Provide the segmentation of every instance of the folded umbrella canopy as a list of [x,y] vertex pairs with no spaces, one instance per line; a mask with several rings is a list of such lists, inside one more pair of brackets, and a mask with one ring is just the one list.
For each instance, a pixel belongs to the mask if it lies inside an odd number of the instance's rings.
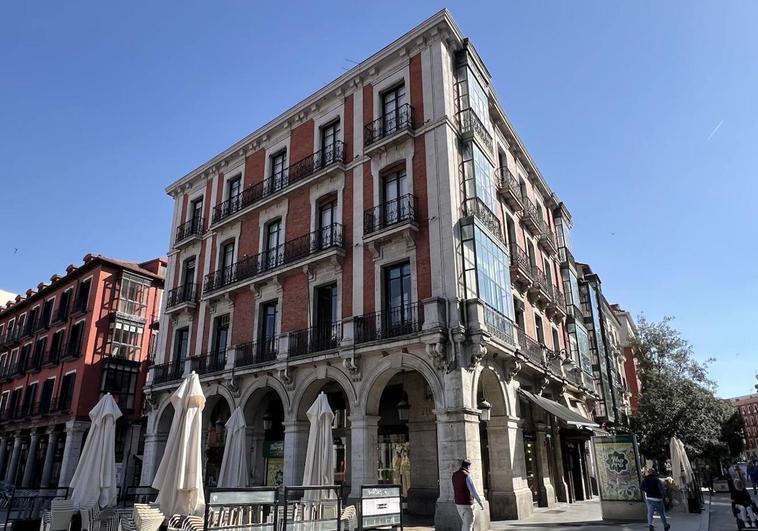
[[226,430],[224,451],[218,479],[218,487],[227,488],[244,488],[248,486],[248,468],[247,461],[246,426],[242,409],[237,407],[225,425]]
[[691,483],[694,477],[691,465],[682,442],[677,437],[672,437],[670,444],[670,451],[672,472],[672,476],[676,484],[680,487],[685,487]]
[[176,514],[187,515],[202,514],[205,508],[202,478],[202,413],[205,403],[205,398],[197,375],[194,371],[186,377],[170,399],[174,409],[174,414],[163,456],[152,485],[159,492],[156,500],[163,514],[169,516]]
[[102,508],[116,505],[118,492],[117,488],[115,454],[115,421],[123,415],[111,394],[107,392],[90,412],[91,426],[75,471],[70,483],[71,499],[75,507],[92,506],[96,503]]
[[[322,391],[308,411],[307,415],[310,422],[310,426],[303,480],[303,486],[333,485],[334,480],[334,463],[332,429],[334,415],[331,409],[326,395]],[[334,492],[315,490],[306,492],[305,499],[315,500],[333,498]]]

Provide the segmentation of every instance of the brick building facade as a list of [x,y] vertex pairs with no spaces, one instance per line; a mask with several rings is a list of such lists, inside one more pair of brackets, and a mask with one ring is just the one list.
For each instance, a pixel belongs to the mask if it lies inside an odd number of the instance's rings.
[[388,481],[402,484],[411,514],[433,515],[437,529],[456,528],[458,519],[449,478],[464,456],[473,460],[479,489],[487,494],[486,518],[523,518],[537,505],[592,498],[593,468],[588,441],[595,405],[601,400],[570,242],[571,216],[533,162],[494,94],[488,69],[447,12],[442,11],[167,188],[174,202],[165,305],[156,360],[148,380],[149,408],[142,485],[151,483],[174,415],[168,398],[184,373],[199,372],[207,397],[205,419],[205,481],[214,484],[220,460],[224,423],[236,406],[243,409],[247,421],[252,484],[271,484],[280,472],[286,485],[302,481],[308,425],[305,413],[319,392],[325,391],[335,412],[335,481],[348,485],[354,498],[362,485]]
[[156,336],[166,262],[161,258],[138,264],[88,254],[80,266],[69,265],[64,276],[53,275],[48,283],[39,284],[0,309],[0,477],[24,489],[67,487],[76,467],[89,424],[89,412],[104,393],[111,392],[125,416],[117,423],[116,440],[117,457],[124,481],[131,481],[141,468],[138,459],[143,401],[142,391],[146,376],[148,351]]
[[749,458],[758,458],[758,394],[754,394],[737,397],[730,400],[741,414],[744,424],[744,432],[746,445],[745,452]]

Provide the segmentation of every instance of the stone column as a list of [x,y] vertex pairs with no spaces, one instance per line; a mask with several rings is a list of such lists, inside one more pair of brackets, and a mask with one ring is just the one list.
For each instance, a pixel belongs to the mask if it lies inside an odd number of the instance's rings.
[[144,486],[152,485],[156,473],[164,450],[168,435],[167,433],[154,433],[150,434],[146,434],[145,438],[142,469],[141,471],[140,484]]
[[265,485],[266,478],[265,459],[263,452],[265,440],[265,430],[254,427],[246,427],[246,437],[248,442],[248,446],[251,450],[249,457],[249,461],[252,472],[252,484],[256,486],[261,485]]
[[37,431],[33,431],[30,436],[30,443],[22,479],[21,487],[27,489],[32,487],[32,484],[36,462],[36,456],[39,443],[40,433]]
[[[515,448],[513,448],[516,438],[511,439],[510,427],[513,423],[518,428],[518,420],[504,415],[492,418],[487,424],[487,433],[489,445],[490,485],[489,500],[492,520],[513,519],[519,519],[525,516],[523,508],[526,504],[531,506],[531,493],[528,488],[523,488],[519,480],[521,475],[514,474],[514,469],[517,464]],[[520,464],[523,466],[523,450]]]
[[[443,412],[437,412],[437,439],[439,475],[439,497],[436,505],[435,518],[435,529],[449,531],[460,530],[460,519],[455,505],[451,479],[454,472],[458,469],[463,458],[467,458],[473,463],[471,468],[474,483],[478,492],[483,496],[482,465],[479,432],[479,411],[471,409],[463,408],[459,409],[449,409]],[[475,523],[475,530],[489,530],[489,503],[484,499],[484,511],[479,511]]]
[[48,441],[43,468],[41,483],[41,488],[47,488],[51,487],[50,482],[51,484],[52,473],[54,464],[55,450],[57,443],[58,435],[51,426],[48,430]]
[[0,438],[0,474],[4,474],[6,464],[7,456],[7,442],[8,436],[4,433]]
[[15,478],[20,457],[21,445],[21,437],[19,433],[16,433],[15,435],[13,448],[9,465],[6,471],[5,481],[12,483],[15,483]]
[[535,449],[537,474],[536,478],[539,492],[538,501],[538,507],[548,507],[553,505],[555,497],[554,489],[551,483],[546,440],[546,425],[542,422],[536,422]]
[[555,488],[556,496],[559,502],[569,502],[568,489],[564,472],[563,459],[563,454],[561,444],[560,430],[556,420],[553,424],[552,432],[553,440],[553,448],[555,467],[555,477],[556,481]]
[[299,485],[302,483],[307,447],[308,432],[309,426],[308,421],[290,420],[285,420],[283,424],[284,426],[284,485]]
[[378,424],[380,417],[371,415],[351,415],[349,419],[351,424],[350,475],[351,492],[349,497],[356,500],[360,498],[362,485],[369,485],[378,483],[377,473],[378,453]]
[[66,440],[61,465],[59,483],[59,487],[68,487],[77,465],[82,449],[84,434],[91,423],[74,420],[66,423]]

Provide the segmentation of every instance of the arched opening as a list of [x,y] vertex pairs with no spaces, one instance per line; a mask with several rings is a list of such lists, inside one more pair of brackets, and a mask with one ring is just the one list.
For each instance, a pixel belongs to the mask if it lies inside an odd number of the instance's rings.
[[390,369],[376,380],[368,398],[367,414],[377,416],[377,470],[376,475],[378,482],[400,485],[404,500],[403,505],[408,514],[425,517],[434,515],[436,503],[439,496],[437,448],[437,431],[434,396],[431,388],[422,374],[415,370]]
[[[350,415],[349,400],[343,388],[337,381],[327,378],[312,382],[306,389],[301,398],[297,413],[297,420],[303,423],[308,423],[307,412],[320,393],[325,393],[334,416],[332,431],[334,462],[335,466],[334,475],[334,484],[341,485],[348,485],[351,441],[348,419]],[[295,466],[297,467],[295,477],[302,479],[303,469],[307,447],[307,426],[305,430],[305,438]]]
[[223,456],[225,436],[225,425],[231,414],[229,405],[224,397],[218,394],[207,398],[203,414],[203,438],[205,445],[204,464],[205,462],[204,483],[208,486],[216,486]]
[[265,387],[255,391],[246,401],[243,409],[247,431],[247,442],[249,450],[248,464],[251,472],[251,485],[256,486],[279,486],[283,484],[284,459],[284,407],[278,393],[271,388]]
[[513,494],[513,481],[515,456],[511,449],[509,430],[508,412],[503,385],[497,375],[492,369],[484,368],[479,375],[475,398],[475,406],[480,412],[479,430],[481,458],[481,471],[485,497],[489,502],[491,519],[495,520],[513,518],[516,505],[515,500],[507,498]]

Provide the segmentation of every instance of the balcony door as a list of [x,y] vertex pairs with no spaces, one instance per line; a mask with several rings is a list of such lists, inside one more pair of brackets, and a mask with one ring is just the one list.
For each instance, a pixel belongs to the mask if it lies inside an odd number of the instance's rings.
[[408,194],[408,180],[406,171],[403,169],[384,177],[382,185],[382,201],[380,225],[382,227],[396,223],[402,220],[407,213],[406,211],[408,207],[404,204],[403,197]]
[[228,242],[222,246],[220,255],[219,268],[222,272],[223,279],[221,284],[225,285],[231,282],[233,277],[232,264],[233,266],[235,244],[232,242]]
[[324,167],[332,163],[336,160],[337,153],[335,151],[340,132],[340,124],[339,119],[321,128],[321,150],[320,167]]
[[227,199],[228,205],[226,214],[230,214],[236,212],[239,208],[242,180],[240,175],[231,179],[227,183]]
[[269,193],[273,193],[283,188],[287,182],[286,164],[287,156],[286,150],[284,150],[271,156],[270,165],[271,163],[271,176]]
[[319,248],[325,249],[334,244],[334,227],[336,212],[336,201],[333,200],[320,205],[319,210],[318,226],[319,232],[318,236],[319,240]]
[[281,220],[277,219],[268,223],[265,228],[264,251],[264,262],[263,269],[269,269],[278,266],[282,262],[283,256],[283,233],[281,224]]
[[259,325],[258,348],[258,362],[273,359],[276,353],[276,325],[278,309],[278,301],[271,301],[261,305],[261,309]]
[[405,86],[401,84],[390,90],[386,91],[382,94],[382,118],[383,134],[386,135],[390,134],[397,130],[401,124],[401,114],[403,106],[407,103]]
[[200,198],[193,201],[191,205],[191,226],[193,234],[200,232],[202,228],[201,226],[202,222],[203,199]]
[[183,328],[176,331],[174,350],[172,362],[173,366],[173,372],[172,376],[178,376],[182,374],[184,366],[188,354],[189,328]]
[[225,354],[228,346],[229,326],[230,321],[229,314],[215,318],[214,322],[213,345],[211,358],[209,361],[213,366],[210,370],[220,370],[225,360]]
[[193,256],[185,260],[183,266],[181,279],[182,293],[182,301],[187,300],[193,295],[191,292],[195,277],[196,263],[196,257]]
[[385,314],[383,324],[387,336],[401,335],[409,332],[413,325],[413,319],[411,291],[412,292],[410,262],[406,262],[385,268],[384,274],[385,296],[384,307]]
[[312,339],[314,343],[312,350],[317,351],[336,347],[339,340],[337,322],[338,322],[337,287],[336,283],[331,285],[317,287],[315,295],[316,307],[314,333]]

